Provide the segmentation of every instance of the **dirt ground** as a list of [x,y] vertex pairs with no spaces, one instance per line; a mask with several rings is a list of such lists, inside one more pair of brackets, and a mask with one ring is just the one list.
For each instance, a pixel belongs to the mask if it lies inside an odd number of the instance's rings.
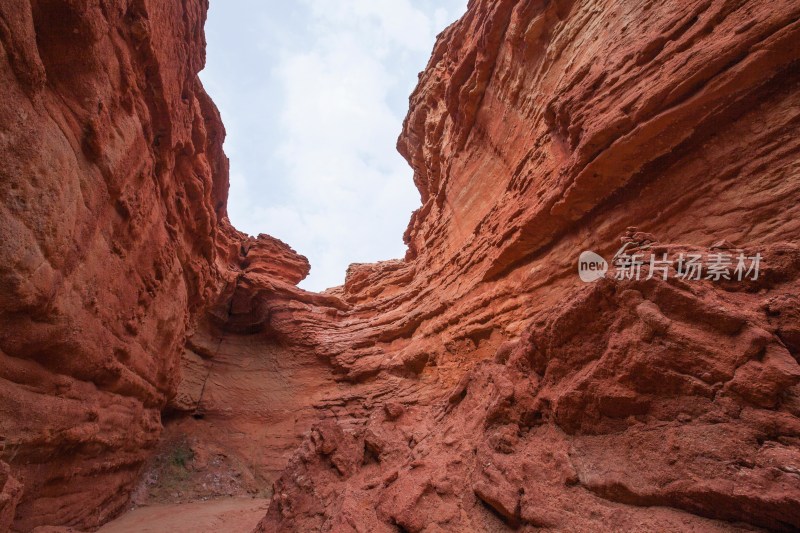
[[118,519],[102,527],[98,533],[217,533],[223,531],[227,533],[248,533],[254,530],[256,526],[266,513],[270,499],[244,497],[204,501],[182,504],[162,504],[143,506],[125,514]]

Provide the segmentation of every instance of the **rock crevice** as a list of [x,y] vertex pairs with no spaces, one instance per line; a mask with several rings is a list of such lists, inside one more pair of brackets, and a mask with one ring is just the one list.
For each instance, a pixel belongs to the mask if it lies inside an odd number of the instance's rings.
[[[228,161],[222,150],[225,128],[196,75],[204,63],[205,2],[13,0],[0,5],[0,225],[6,229],[0,250],[0,529],[28,530],[47,525],[95,528],[117,515],[130,502],[254,494],[273,497],[259,531],[501,531],[511,529],[682,531],[795,530],[800,527],[799,203],[800,2],[700,0],[678,4],[576,0],[544,2],[475,0],[462,18],[441,33],[413,95],[397,148],[409,161],[423,202],[406,231],[405,259],[350,266],[345,285],[317,294],[296,287],[309,272],[309,261],[272,236],[243,236],[227,220]],[[622,244],[660,255],[738,253],[763,257],[761,276],[751,280],[607,279],[584,285],[575,270],[584,249],[611,258]]]

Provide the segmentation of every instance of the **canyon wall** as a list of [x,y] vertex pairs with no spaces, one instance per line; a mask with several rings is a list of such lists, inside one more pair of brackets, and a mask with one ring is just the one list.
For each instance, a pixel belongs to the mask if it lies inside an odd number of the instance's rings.
[[[412,99],[398,147],[411,164],[423,204],[408,225],[406,261],[352,266],[344,287],[331,293],[346,303],[325,327],[312,307],[277,310],[272,322],[291,339],[295,323],[314,335],[314,349],[352,389],[347,397],[319,402],[321,417],[277,481],[272,505],[260,531],[497,531],[513,528],[571,531],[630,530],[644,531],[795,530],[800,526],[800,369],[798,365],[799,173],[797,128],[800,120],[800,2],[646,2],[474,0],[463,17],[441,34]],[[631,250],[670,256],[723,253],[763,257],[761,277],[743,281],[666,279],[605,279],[587,286],[575,272],[580,252],[591,249],[610,259],[624,241]]]
[[239,243],[249,240],[226,223],[227,160],[221,149],[224,132],[218,113],[195,76],[205,62],[204,26],[206,2],[11,0],[0,3],[0,213],[0,431],[0,480],[4,486],[0,504],[0,528],[27,531],[38,525],[97,526],[124,507],[142,466],[160,437],[162,410],[176,393],[185,335],[194,311],[205,308],[234,275],[227,270],[239,253]]
[[[158,449],[179,441],[192,447],[191,475],[177,491],[186,498],[261,492],[273,498],[259,531],[501,531],[515,529],[681,531],[795,530],[800,526],[800,326],[798,314],[800,154],[800,2],[705,0],[674,2],[472,0],[465,16],[443,32],[413,94],[398,148],[410,163],[422,201],[405,235],[409,251],[403,260],[350,266],[345,285],[316,295],[295,287],[310,268],[304,258],[270,236],[244,237],[226,222],[227,169],[220,118],[196,77],[203,64],[205,1],[108,0],[14,0],[0,5],[0,85],[6,104],[0,111],[0,221],[6,230],[0,249],[0,396],[0,484],[0,526],[27,531],[38,525],[97,526],[122,510],[131,494],[159,492],[149,462]],[[630,249],[669,255],[728,252],[763,256],[758,280],[607,279],[584,285],[575,272],[580,251],[592,250],[610,259],[623,240]],[[220,460],[231,475],[219,482]]]

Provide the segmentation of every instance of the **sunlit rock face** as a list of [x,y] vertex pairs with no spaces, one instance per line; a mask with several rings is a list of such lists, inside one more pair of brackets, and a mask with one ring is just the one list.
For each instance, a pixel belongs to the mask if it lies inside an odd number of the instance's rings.
[[[798,166],[800,3],[525,1],[471,1],[466,14],[441,34],[415,92],[398,146],[413,168],[423,204],[408,226],[406,261],[353,266],[344,287],[333,293],[350,307],[336,312],[331,328],[317,327],[315,348],[359,394],[339,403],[310,433],[275,486],[273,502],[260,530],[398,531],[484,531],[544,527],[562,531],[661,530],[730,531],[753,526],[788,531],[800,527],[800,370],[798,366],[799,170]],[[764,267],[758,280],[605,279],[583,284],[576,269],[581,252],[590,250],[610,260],[623,242],[653,254],[762,254]],[[279,313],[274,318],[281,329],[296,323]]]
[[[226,218],[227,168],[220,117],[196,78],[203,65],[205,2],[13,0],[0,5],[0,196],[4,237],[0,245],[0,438],[0,527],[27,531],[41,525],[95,527],[120,512],[132,496],[152,500],[165,492],[148,484],[152,456],[175,441],[188,442],[194,454],[180,493],[195,498],[254,492],[273,496],[259,531],[498,531],[547,527],[557,531],[727,531],[800,528],[800,287],[798,127],[800,123],[800,2],[472,1],[464,17],[442,32],[414,93],[398,147],[411,166],[423,201],[405,235],[409,250],[404,260],[350,266],[345,286],[314,295],[295,286],[310,270],[306,259],[270,236],[246,237],[231,227]],[[610,260],[622,243],[644,254],[761,254],[758,279],[686,280],[676,276],[580,281],[577,258],[586,250]],[[232,481],[222,488],[203,481],[221,456]]]

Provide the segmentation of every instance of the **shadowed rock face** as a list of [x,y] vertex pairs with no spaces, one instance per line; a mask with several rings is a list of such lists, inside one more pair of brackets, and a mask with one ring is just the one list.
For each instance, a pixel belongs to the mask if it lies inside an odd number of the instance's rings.
[[[344,286],[313,295],[295,287],[308,272],[307,260],[270,236],[246,237],[229,226],[225,214],[227,171],[220,118],[195,77],[203,62],[205,2],[15,0],[0,5],[0,183],[0,220],[8,237],[0,243],[0,438],[0,527],[28,530],[39,525],[98,526],[123,508],[162,432],[162,412],[168,437],[185,436],[204,454],[213,449],[236,465],[244,493],[274,485],[273,501],[259,531],[493,531],[547,527],[557,530],[726,531],[800,528],[799,204],[800,2],[645,2],[476,0],[440,37],[414,94],[398,147],[411,165],[423,202],[406,231],[406,259],[351,267]],[[635,249],[674,254],[727,250],[763,256],[762,276],[752,281],[604,280],[585,286],[574,271],[581,250],[612,256],[621,238]]]
[[212,302],[228,277],[229,257],[245,239],[226,223],[227,161],[221,149],[224,130],[215,109],[196,78],[204,62],[205,2],[85,1],[10,1],[0,4],[0,219],[0,431],[5,492],[0,501],[0,531],[16,516],[15,528],[24,531],[43,524],[94,526],[108,519],[125,504],[143,463],[160,436],[160,412],[177,390],[185,334],[192,314]]

